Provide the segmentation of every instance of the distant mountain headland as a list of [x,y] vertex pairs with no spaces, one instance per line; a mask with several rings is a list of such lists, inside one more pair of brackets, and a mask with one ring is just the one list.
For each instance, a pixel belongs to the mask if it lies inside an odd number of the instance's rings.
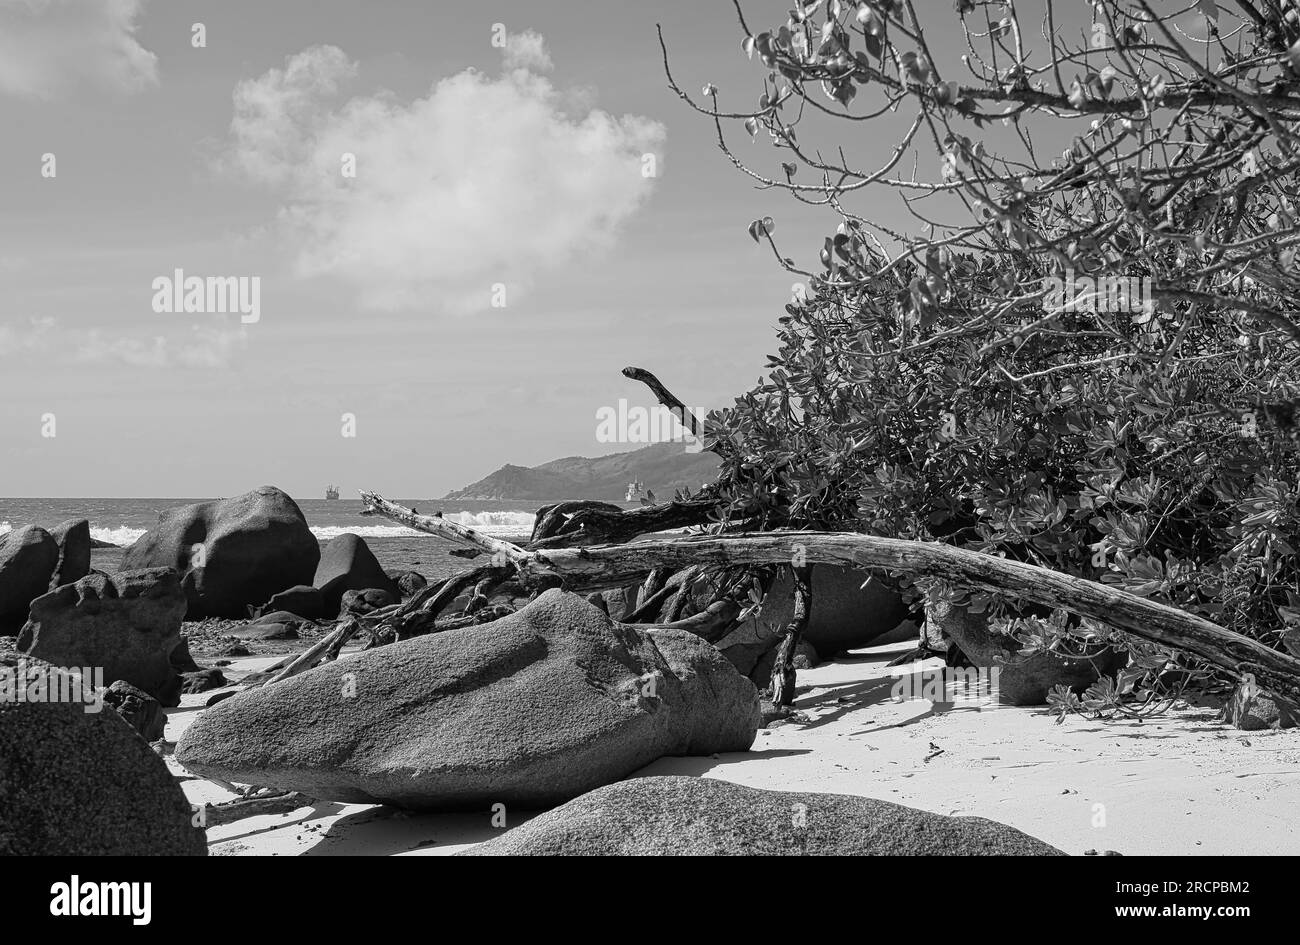
[[638,481],[662,500],[670,499],[677,488],[688,487],[693,491],[717,478],[719,458],[712,452],[687,453],[681,443],[660,443],[633,451],[592,458],[567,456],[535,467],[526,467],[508,464],[473,484],[447,494],[443,499],[478,500],[516,500],[593,499],[611,501],[623,501],[630,483]]

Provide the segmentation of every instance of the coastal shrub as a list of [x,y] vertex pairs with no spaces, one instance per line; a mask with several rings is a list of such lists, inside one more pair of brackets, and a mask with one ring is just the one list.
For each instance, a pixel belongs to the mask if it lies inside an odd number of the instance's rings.
[[[668,79],[688,103],[714,120],[721,149],[754,180],[826,210],[834,222],[810,266],[784,254],[772,216],[751,221],[748,235],[801,281],[780,319],[777,350],[757,384],[705,423],[724,460],[720,489],[730,520],[755,517],[766,527],[823,528],[950,543],[1101,581],[1185,609],[1273,646],[1300,618],[1300,465],[1296,439],[1300,375],[1296,120],[1300,115],[1300,21],[1288,5],[1172,5],[1158,14],[1144,4],[1107,0],[1021,15],[1013,1],[924,6],[890,0],[797,2],[782,23],[753,29],[737,4],[743,51],[762,69],[761,95],[739,106],[712,83],[693,96]],[[1103,625],[1018,612],[1012,603],[929,583],[918,591],[986,608],[1028,647],[1070,651],[1083,642],[1114,639]],[[1172,667],[1196,668],[1188,656],[1128,642],[1135,670],[1093,699],[1115,704]],[[770,159],[738,156],[735,138],[770,144]]]

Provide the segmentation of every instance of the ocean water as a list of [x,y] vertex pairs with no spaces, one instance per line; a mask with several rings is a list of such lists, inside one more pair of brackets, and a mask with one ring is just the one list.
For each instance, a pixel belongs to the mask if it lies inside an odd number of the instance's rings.
[[[92,566],[110,572],[117,570],[124,549],[157,523],[160,514],[167,509],[208,500],[200,498],[0,498],[0,535],[25,525],[54,526],[69,519],[88,518],[93,537],[119,547],[93,551]],[[363,503],[358,499],[296,499],[311,529],[322,544],[346,531],[361,535],[385,569],[416,570],[432,582],[475,565],[472,561],[447,554],[451,549],[465,546],[401,526],[378,516],[362,516]],[[416,498],[391,500],[425,514],[442,511],[444,517],[493,536],[521,543],[527,541],[534,523],[536,510],[549,501],[448,501]]]
[[[200,498],[0,498],[0,535],[23,525],[53,526],[69,519],[84,518],[90,521],[92,537],[126,548],[157,522],[161,513],[171,508],[208,500]],[[441,510],[445,518],[497,537],[526,537],[531,533],[537,509],[547,501],[455,501],[445,502],[434,499],[395,499],[391,500],[427,515]],[[377,516],[362,516],[363,503],[358,499],[296,499],[313,533],[323,541],[348,531],[369,539],[412,537],[424,535]]]

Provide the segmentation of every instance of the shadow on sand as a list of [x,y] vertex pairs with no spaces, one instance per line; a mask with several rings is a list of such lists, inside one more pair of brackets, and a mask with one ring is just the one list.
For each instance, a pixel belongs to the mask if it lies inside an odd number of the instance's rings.
[[[488,811],[460,813],[418,813],[380,805],[339,818],[325,830],[316,844],[301,854],[308,856],[391,855],[431,849],[478,844],[503,834],[504,829],[492,826],[492,813]],[[518,826],[541,812],[535,811],[512,811],[508,812],[507,829]]]

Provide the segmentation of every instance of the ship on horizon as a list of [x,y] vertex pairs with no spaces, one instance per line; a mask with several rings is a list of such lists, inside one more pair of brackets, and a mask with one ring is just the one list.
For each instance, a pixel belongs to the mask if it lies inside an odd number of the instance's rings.
[[338,488],[332,484],[326,487],[325,498],[327,500],[337,500],[341,497]]

